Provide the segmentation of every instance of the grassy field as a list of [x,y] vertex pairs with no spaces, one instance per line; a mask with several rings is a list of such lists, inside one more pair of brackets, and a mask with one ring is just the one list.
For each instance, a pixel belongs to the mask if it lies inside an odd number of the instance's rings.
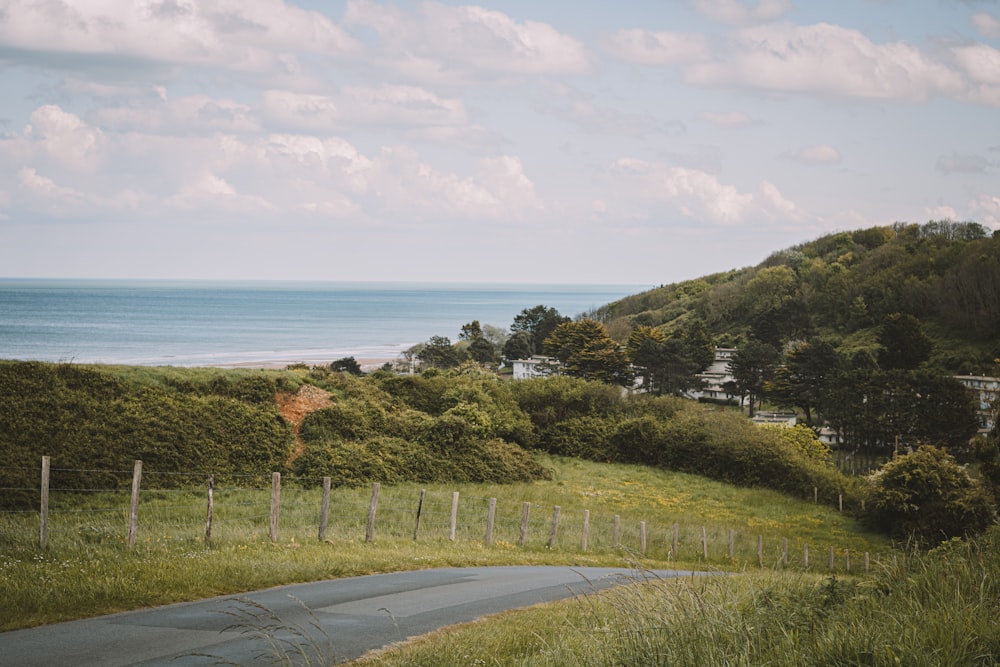
[[505,613],[490,619],[443,630],[350,663],[354,667],[455,667],[471,665],[497,665],[522,667],[691,666],[710,665],[796,667],[803,665],[869,665],[879,667],[984,667],[1000,664],[1000,630],[995,622],[1000,611],[1000,530],[996,529],[971,544],[951,543],[928,555],[901,555],[858,577],[758,570],[734,576],[663,580],[636,578],[636,583],[584,598]]
[[[529,484],[446,487],[393,486],[381,489],[373,542],[364,540],[371,488],[334,490],[326,540],[317,540],[321,490],[289,481],[282,486],[279,539],[269,539],[270,489],[216,488],[212,540],[205,541],[206,495],[204,488],[144,491],[140,498],[138,532],[134,549],[125,547],[129,493],[61,494],[53,497],[48,549],[38,549],[38,513],[0,513],[0,629],[7,630],[140,607],[246,591],[274,585],[397,570],[461,565],[556,564],[702,568],[740,571],[758,568],[758,539],[764,543],[764,569],[782,567],[783,548],[787,540],[788,570],[803,570],[803,546],[807,543],[813,556],[808,570],[826,573],[828,548],[835,548],[837,572],[845,570],[845,550],[853,554],[855,572],[861,569],[861,553],[886,556],[892,549],[884,538],[863,532],[852,519],[828,507],[790,499],[775,492],[737,488],[698,477],[633,466],[604,465],[554,458],[544,460],[554,471],[553,480]],[[449,540],[450,508],[454,490],[461,496],[456,540]],[[490,498],[497,498],[493,544],[485,545],[487,510]],[[531,502],[528,540],[519,545],[523,505]],[[561,507],[557,543],[549,546],[554,506]],[[416,509],[421,490],[426,490],[418,538],[414,540]],[[584,510],[588,511],[590,531],[586,552],[582,543]],[[646,552],[641,551],[640,525],[646,525]],[[614,546],[614,516],[620,524],[619,545]],[[678,549],[673,552],[673,525],[678,525]],[[709,556],[704,556],[703,531],[708,542]],[[734,537],[732,558],[729,554],[730,531]]]

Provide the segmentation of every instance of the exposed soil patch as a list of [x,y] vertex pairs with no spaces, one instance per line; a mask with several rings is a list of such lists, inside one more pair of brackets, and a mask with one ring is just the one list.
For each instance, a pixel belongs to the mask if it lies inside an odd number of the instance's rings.
[[292,425],[295,438],[295,448],[289,460],[289,464],[302,453],[304,446],[300,436],[300,427],[306,415],[314,411],[333,405],[333,400],[329,392],[312,385],[302,385],[295,394],[277,394],[276,399],[282,417]]

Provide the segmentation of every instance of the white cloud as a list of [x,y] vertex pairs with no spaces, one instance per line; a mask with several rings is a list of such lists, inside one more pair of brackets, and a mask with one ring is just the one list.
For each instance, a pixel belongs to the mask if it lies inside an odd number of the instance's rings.
[[723,128],[734,128],[745,127],[753,124],[753,119],[745,113],[736,111],[726,112],[717,112],[703,111],[698,114],[698,119],[710,124]]
[[1000,51],[985,44],[978,44],[970,46],[957,47],[952,50],[959,65],[975,84],[1000,84]]
[[624,61],[641,65],[671,65],[704,61],[710,57],[711,51],[709,39],[702,34],[669,32],[653,32],[642,29],[622,29],[614,32],[604,39],[604,47],[607,52]]
[[613,180],[643,200],[667,204],[685,217],[724,225],[737,224],[744,220],[753,203],[753,195],[740,193],[735,187],[720,183],[716,176],[698,170],[671,166],[623,157],[612,164],[611,173]]
[[504,13],[473,5],[451,6],[429,1],[420,4],[415,13],[409,13],[395,6],[378,5],[370,0],[347,0],[343,21],[348,25],[366,26],[375,30],[380,37],[378,50],[382,66],[400,71],[416,80],[451,83],[500,75],[543,75],[582,74],[590,69],[589,59],[582,43],[547,24],[533,21],[517,22]]
[[972,22],[975,28],[985,37],[996,39],[1000,39],[1000,19],[988,13],[983,12],[973,15]]
[[804,165],[810,166],[835,164],[841,162],[841,156],[838,150],[831,146],[824,144],[809,146],[800,148],[792,152],[785,154],[787,158]]
[[800,218],[801,214],[796,204],[790,200],[784,197],[777,187],[773,184],[767,181],[762,181],[758,187],[758,191],[761,199],[762,209],[775,217],[780,219],[795,220]]
[[192,95],[170,100],[165,93],[138,99],[126,106],[110,106],[99,109],[91,117],[96,124],[118,131],[138,131],[157,134],[201,134],[221,132],[232,133],[247,133],[259,131],[261,127],[251,106],[231,100],[215,98],[204,95]]
[[958,220],[959,216],[957,212],[953,207],[945,205],[941,205],[939,206],[925,208],[925,218],[928,220]]
[[341,29],[320,13],[301,9],[280,0],[258,0],[248,3],[237,0],[200,0],[196,2],[169,0],[160,3],[117,0],[95,3],[35,2],[27,0],[10,0],[0,17],[0,43],[31,53],[45,52],[53,55],[45,63],[73,69],[95,64],[88,56],[105,56],[140,67],[153,63],[208,65],[221,68],[249,72],[273,71],[286,72],[296,64],[292,52],[334,55],[353,52],[358,44]]
[[952,70],[927,58],[916,48],[903,42],[876,44],[858,30],[822,23],[806,26],[779,24],[743,29],[730,35],[727,53],[717,55],[714,61],[695,64],[686,70],[687,81],[704,86],[745,87],[775,91],[864,98],[921,101],[936,93],[960,91],[962,84],[960,77]]
[[698,11],[714,20],[729,23],[743,24],[773,21],[783,16],[793,9],[791,0],[759,0],[755,3],[747,4],[739,0],[692,0],[692,4]]
[[970,204],[970,208],[974,216],[978,218],[980,222],[987,224],[994,228],[1000,227],[1000,196],[985,194],[981,194]]
[[100,129],[90,126],[74,114],[66,112],[56,105],[43,105],[35,110],[30,117],[31,124],[24,128],[23,137],[36,144],[46,155],[57,163],[77,170],[81,170],[95,167],[103,158],[106,142],[104,135]]

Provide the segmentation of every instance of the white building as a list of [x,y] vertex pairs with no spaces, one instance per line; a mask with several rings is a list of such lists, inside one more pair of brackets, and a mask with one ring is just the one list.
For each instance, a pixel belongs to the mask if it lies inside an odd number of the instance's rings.
[[994,428],[996,409],[1000,407],[1000,378],[987,376],[955,376],[957,380],[974,391],[977,399],[977,411],[980,422],[979,434],[986,435]]
[[540,355],[535,355],[528,359],[513,360],[511,363],[513,371],[512,378],[516,380],[548,377],[554,375],[558,375],[560,363],[557,358]]
[[724,388],[726,383],[733,380],[728,369],[728,365],[733,356],[738,351],[734,348],[722,348],[716,347],[714,361],[704,372],[698,375],[703,385],[702,389],[689,392],[692,398],[722,402],[739,401],[739,397],[731,394]]

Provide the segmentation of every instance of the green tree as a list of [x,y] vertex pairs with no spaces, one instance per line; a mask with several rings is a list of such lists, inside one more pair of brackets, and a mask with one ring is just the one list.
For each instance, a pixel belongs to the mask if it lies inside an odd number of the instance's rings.
[[924,445],[912,453],[892,460],[869,478],[869,503],[866,518],[869,523],[899,539],[912,539],[925,546],[930,546],[953,537],[961,537],[981,532],[996,520],[996,509],[989,495],[944,449]]
[[360,365],[353,356],[349,356],[336,360],[330,364],[330,370],[337,372],[345,372],[354,375],[360,375],[364,374]]
[[424,365],[434,368],[446,369],[455,367],[461,363],[462,357],[458,350],[453,346],[449,338],[441,336],[432,336],[428,341],[416,354],[417,359]]
[[473,320],[473,321],[462,326],[459,336],[459,340],[468,341],[472,341],[483,337],[483,330],[478,320]]
[[526,359],[532,356],[533,352],[533,343],[531,334],[526,331],[518,331],[508,338],[503,347],[503,357],[508,360],[522,359]]
[[782,407],[801,408],[805,416],[806,424],[811,426],[813,422],[813,411],[826,404],[830,389],[830,382],[840,367],[843,360],[833,346],[823,341],[815,339],[794,347],[786,353],[783,365],[776,369],[773,379],[767,384],[766,389],[769,399]]
[[924,334],[920,321],[912,315],[896,312],[885,319],[878,337],[880,347],[878,358],[880,366],[885,369],[901,369],[912,370],[929,359],[933,347],[931,340]]
[[515,317],[510,328],[513,335],[523,331],[530,334],[532,347],[529,356],[543,350],[545,345],[545,341],[554,330],[562,323],[569,322],[570,318],[560,315],[557,309],[540,305],[529,309],[525,309]]
[[481,363],[493,363],[496,359],[496,351],[492,343],[482,336],[473,339],[468,348],[468,355],[475,361]]
[[562,371],[570,376],[626,386],[632,382],[627,355],[620,345],[610,337],[602,323],[587,319],[576,322],[568,321],[558,325],[551,335],[545,340],[545,348],[546,353],[557,358],[562,364]]
[[748,400],[750,418],[754,416],[757,404],[762,400],[766,384],[771,378],[780,358],[780,354],[777,349],[767,343],[751,340],[738,349],[733,355],[727,367],[729,373],[733,379],[733,386],[742,400],[745,396]]

